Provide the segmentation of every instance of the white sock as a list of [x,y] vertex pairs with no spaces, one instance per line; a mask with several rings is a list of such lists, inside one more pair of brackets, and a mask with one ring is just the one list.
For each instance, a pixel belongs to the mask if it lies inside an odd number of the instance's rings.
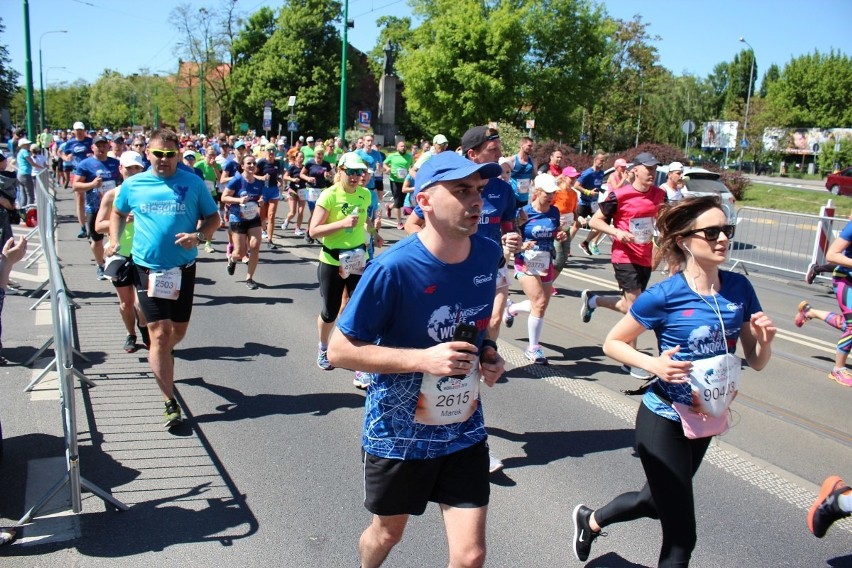
[[529,300],[525,300],[518,303],[514,303],[510,306],[509,311],[509,315],[515,316],[521,313],[530,313],[531,309],[531,304]]
[[540,345],[539,344],[543,326],[543,318],[541,318],[530,315],[528,319],[528,330],[529,342],[531,347]]
[[318,345],[320,351],[327,351],[328,347],[327,344],[323,344],[321,341]]
[[588,305],[590,309],[596,309],[597,307],[597,296],[591,296],[588,301]]
[[847,492],[838,496],[837,502],[840,509],[845,512],[849,513],[852,512],[852,492]]

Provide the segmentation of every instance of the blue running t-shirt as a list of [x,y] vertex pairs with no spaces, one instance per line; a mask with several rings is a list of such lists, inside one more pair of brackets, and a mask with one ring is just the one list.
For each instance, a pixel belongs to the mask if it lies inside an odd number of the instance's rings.
[[120,178],[119,165],[119,160],[109,157],[102,161],[94,157],[89,157],[78,163],[74,170],[75,176],[80,177],[82,181],[89,183],[93,181],[99,176],[103,179],[101,188],[94,188],[86,191],[85,196],[85,213],[90,214],[96,213],[99,209],[103,193],[115,188],[119,183]]
[[[447,264],[433,256],[422,243],[418,235],[412,235],[370,263],[336,326],[353,339],[390,347],[424,349],[451,340],[458,322],[473,323],[479,331],[475,344],[479,346],[490,320],[496,288],[497,265],[502,252],[498,245],[477,235],[471,237],[471,252],[466,260],[457,264]],[[375,374],[367,395],[362,442],[365,451],[380,457],[398,459],[422,459],[439,457],[468,447],[486,438],[480,400],[472,415],[464,422],[436,425],[415,422],[414,418],[421,396],[423,373]]]

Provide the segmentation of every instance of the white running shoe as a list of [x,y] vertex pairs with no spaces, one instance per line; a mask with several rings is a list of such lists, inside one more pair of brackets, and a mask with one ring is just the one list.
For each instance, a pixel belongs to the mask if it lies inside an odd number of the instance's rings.
[[494,473],[499,471],[503,469],[504,465],[502,461],[495,457],[489,449],[489,473]]

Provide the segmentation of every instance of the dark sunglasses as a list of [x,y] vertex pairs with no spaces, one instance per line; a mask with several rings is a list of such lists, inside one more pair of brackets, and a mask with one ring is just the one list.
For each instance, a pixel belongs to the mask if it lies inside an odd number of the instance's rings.
[[348,176],[357,176],[362,175],[367,172],[365,171],[367,170],[357,169],[350,169],[348,168],[344,170],[345,172]]
[[735,232],[735,225],[725,225],[720,227],[719,226],[707,227],[690,231],[684,236],[698,236],[697,233],[703,233],[703,237],[698,237],[708,241],[717,241],[721,233],[724,233],[728,239],[733,239]]
[[173,158],[178,155],[178,151],[174,150],[170,150],[150,149],[149,152],[154,156],[161,159],[164,158]]

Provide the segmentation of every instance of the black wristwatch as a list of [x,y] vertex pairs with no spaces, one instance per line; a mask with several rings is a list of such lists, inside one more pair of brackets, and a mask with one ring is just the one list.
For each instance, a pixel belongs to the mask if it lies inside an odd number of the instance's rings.
[[207,238],[206,237],[201,231],[195,233],[195,237],[199,243],[203,243],[207,242]]

